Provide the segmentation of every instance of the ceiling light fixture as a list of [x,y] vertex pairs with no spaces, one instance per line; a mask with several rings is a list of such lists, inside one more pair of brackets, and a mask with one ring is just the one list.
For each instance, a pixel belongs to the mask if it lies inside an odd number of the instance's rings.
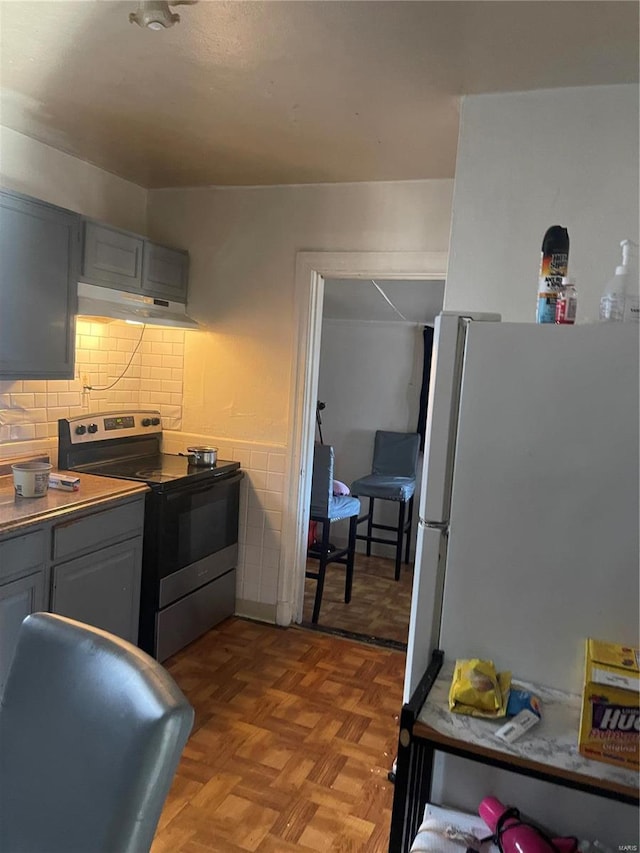
[[198,0],[142,0],[138,4],[137,11],[129,14],[129,21],[132,23],[137,23],[140,27],[158,30],[169,28],[180,21],[180,14],[170,12],[170,6],[185,5],[194,5]]

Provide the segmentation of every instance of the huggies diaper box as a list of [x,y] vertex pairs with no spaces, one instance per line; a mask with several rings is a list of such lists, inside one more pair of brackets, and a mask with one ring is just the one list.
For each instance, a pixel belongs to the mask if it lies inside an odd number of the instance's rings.
[[585,677],[579,739],[579,752],[585,757],[636,770],[640,768],[640,649],[605,642],[589,638],[586,644]]

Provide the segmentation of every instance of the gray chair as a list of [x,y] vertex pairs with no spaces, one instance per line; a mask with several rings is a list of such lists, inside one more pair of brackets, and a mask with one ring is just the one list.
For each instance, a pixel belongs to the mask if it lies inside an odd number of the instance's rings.
[[164,803],[194,719],[194,711],[169,674],[159,663],[131,644],[104,631],[54,614],[36,613],[23,620],[0,707],[0,849],[9,853],[141,853],[149,850]]
[[[356,527],[360,510],[360,501],[350,496],[333,496],[334,464],[334,450],[332,446],[316,443],[314,449],[310,518],[321,525],[321,537],[317,547],[308,548],[307,558],[319,560],[318,572],[306,570],[306,577],[317,579],[317,584],[312,617],[312,624],[318,622],[323,593],[327,565],[332,562],[346,566],[345,581],[345,603],[350,603],[352,590]],[[330,526],[333,521],[350,518],[348,543],[346,548],[332,550],[329,541]]]
[[[351,484],[351,494],[360,497],[369,497],[369,511],[358,519],[358,524],[367,521],[367,534],[357,534],[355,539],[366,541],[366,555],[371,556],[371,543],[389,544],[395,546],[395,581],[400,580],[403,540],[406,536],[405,563],[409,562],[410,535],[413,513],[413,506],[420,437],[418,433],[406,433],[378,430],[375,435],[372,469],[370,474],[356,480]],[[398,502],[398,523],[394,526],[373,522],[375,499]],[[375,530],[393,531],[394,538],[382,538],[374,535]]]

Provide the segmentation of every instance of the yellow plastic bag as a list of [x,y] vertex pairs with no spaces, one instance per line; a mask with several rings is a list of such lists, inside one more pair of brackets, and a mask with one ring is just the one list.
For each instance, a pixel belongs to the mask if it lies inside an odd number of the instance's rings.
[[453,712],[491,718],[497,718],[505,716],[511,681],[511,672],[496,673],[493,660],[468,659],[456,661],[449,697],[449,709]]

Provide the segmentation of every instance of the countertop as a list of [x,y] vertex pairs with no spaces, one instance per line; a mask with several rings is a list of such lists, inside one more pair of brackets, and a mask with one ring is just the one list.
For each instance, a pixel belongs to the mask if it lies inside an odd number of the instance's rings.
[[46,521],[55,520],[91,507],[95,507],[149,491],[149,487],[143,483],[78,473],[80,480],[80,490],[71,492],[55,489],[49,489],[45,496],[33,498],[24,498],[15,496],[12,476],[0,476],[0,535],[10,533]]

